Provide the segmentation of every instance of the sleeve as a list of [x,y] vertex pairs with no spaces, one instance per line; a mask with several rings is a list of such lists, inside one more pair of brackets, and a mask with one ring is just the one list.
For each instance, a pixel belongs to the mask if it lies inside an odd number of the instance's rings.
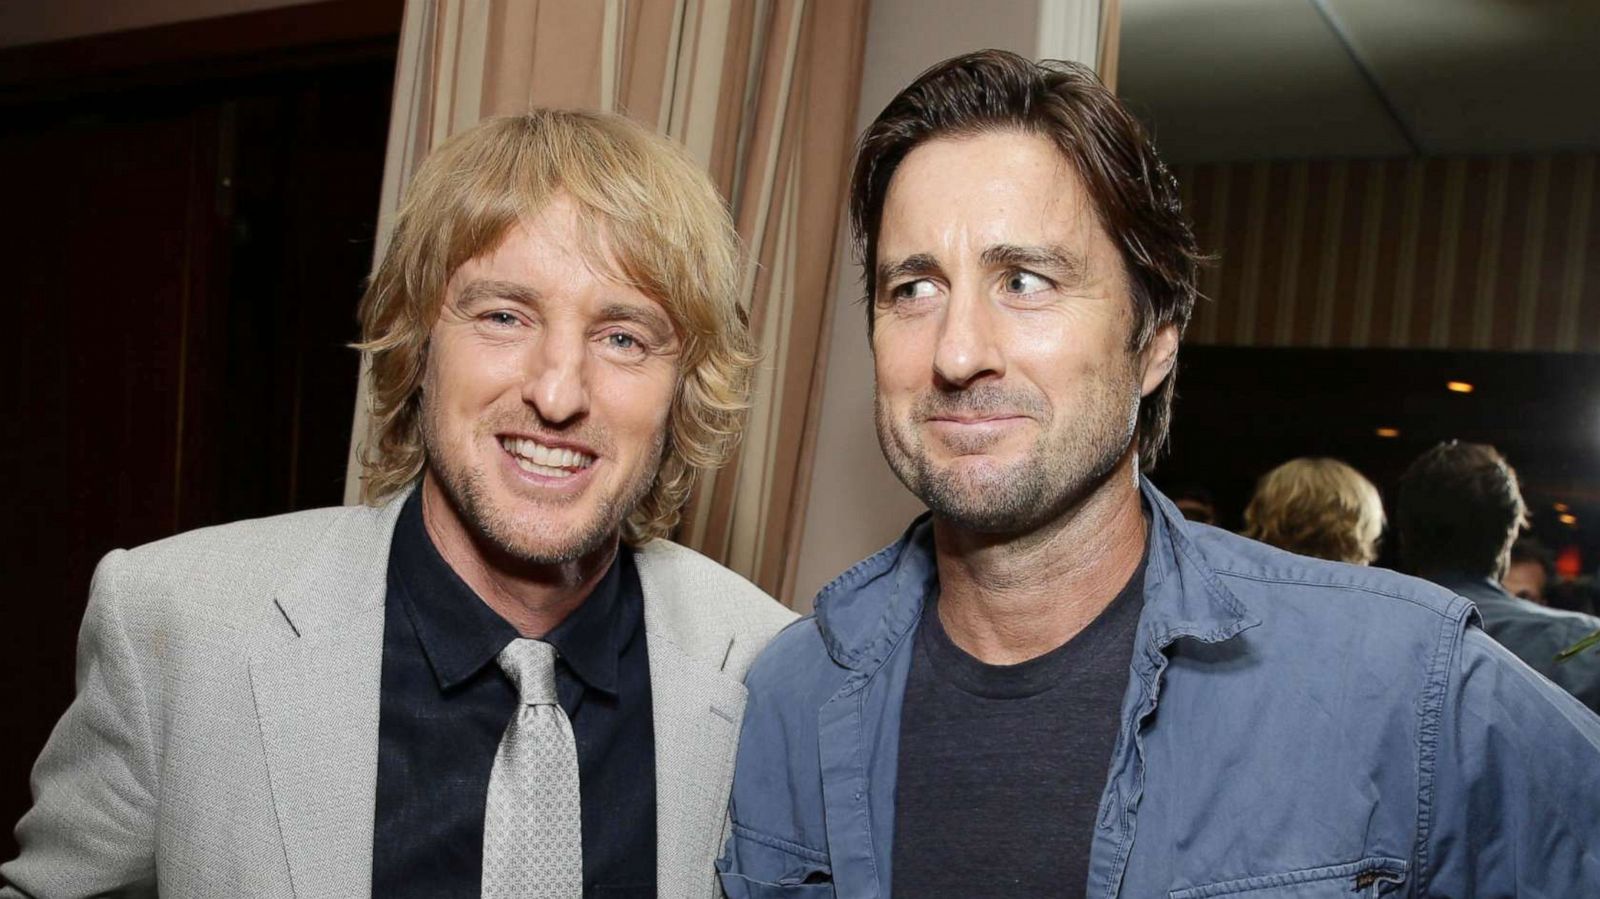
[[31,782],[34,804],[17,825],[16,835],[21,851],[18,858],[0,867],[0,899],[25,896],[155,895],[154,822],[156,789],[154,735],[144,672],[118,602],[126,599],[118,588],[119,575],[125,570],[127,554],[118,550],[105,557],[96,570],[77,648],[76,696],[53,731],[33,769]]
[[1600,716],[1526,666],[1474,625],[1460,630],[1446,666],[1432,748],[1425,732],[1422,755],[1425,788],[1422,795],[1419,858],[1423,896],[1516,896],[1532,899],[1600,896]]

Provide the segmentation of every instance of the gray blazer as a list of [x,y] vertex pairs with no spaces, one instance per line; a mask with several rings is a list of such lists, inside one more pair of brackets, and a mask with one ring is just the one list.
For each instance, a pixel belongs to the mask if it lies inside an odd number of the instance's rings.
[[[55,729],[32,773],[35,804],[16,827],[22,855],[0,868],[11,885],[0,897],[154,893],[169,897],[366,897],[370,891],[387,557],[400,501],[385,506],[324,509],[201,530],[105,557],[97,569],[78,645],[76,698]],[[655,540],[637,551],[652,683],[657,773],[658,887],[662,899],[716,896],[714,860],[724,840],[731,773],[746,696],[741,678],[758,652],[794,615],[741,578],[689,549]]]

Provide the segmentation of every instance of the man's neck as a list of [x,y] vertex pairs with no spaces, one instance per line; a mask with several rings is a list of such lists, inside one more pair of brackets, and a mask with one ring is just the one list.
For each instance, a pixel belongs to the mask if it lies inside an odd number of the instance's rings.
[[1143,556],[1147,528],[1131,453],[1097,490],[1053,522],[1024,536],[1001,539],[960,529],[943,520],[935,519],[935,539],[940,583],[939,616],[946,631],[957,646],[987,664],[1016,664],[1047,653],[1072,639],[1110,604],[1136,570]]
[[442,558],[479,598],[525,637],[538,639],[556,627],[583,603],[609,569],[618,551],[618,539],[612,539],[596,551],[569,562],[543,565],[521,561],[467,529],[447,495],[430,474],[425,474],[422,485],[422,512],[425,531]]

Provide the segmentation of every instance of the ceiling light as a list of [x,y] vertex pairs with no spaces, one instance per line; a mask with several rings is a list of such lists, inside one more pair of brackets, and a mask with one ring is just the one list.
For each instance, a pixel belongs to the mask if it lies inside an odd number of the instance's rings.
[[1577,519],[1575,515],[1568,513],[1564,513],[1559,516],[1558,519],[1563,525],[1574,526],[1577,524]]
[[1474,389],[1474,385],[1468,382],[1460,381],[1449,381],[1446,386],[1449,391],[1463,394],[1472,393]]
[[1380,427],[1375,430],[1376,437],[1385,438],[1396,438],[1400,436],[1399,429],[1392,427]]
[[1569,507],[1566,503],[1558,502],[1553,504],[1553,508],[1556,512],[1563,513],[1570,511]]

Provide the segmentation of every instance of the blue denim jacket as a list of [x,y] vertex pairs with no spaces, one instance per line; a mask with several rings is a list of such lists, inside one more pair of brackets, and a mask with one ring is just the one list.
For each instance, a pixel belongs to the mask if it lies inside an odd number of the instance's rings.
[[[1184,519],[1148,482],[1143,487],[1152,515],[1145,596],[1117,738],[1091,849],[1088,897],[1344,899],[1351,896],[1600,897],[1600,718],[1505,651],[1476,625],[1472,603],[1434,585],[1394,573],[1302,558]],[[896,543],[849,570],[818,595],[815,613],[780,633],[748,674],[749,697],[732,795],[732,832],[718,870],[729,897],[890,897],[899,719],[919,609],[937,583],[930,524],[922,518]]]

